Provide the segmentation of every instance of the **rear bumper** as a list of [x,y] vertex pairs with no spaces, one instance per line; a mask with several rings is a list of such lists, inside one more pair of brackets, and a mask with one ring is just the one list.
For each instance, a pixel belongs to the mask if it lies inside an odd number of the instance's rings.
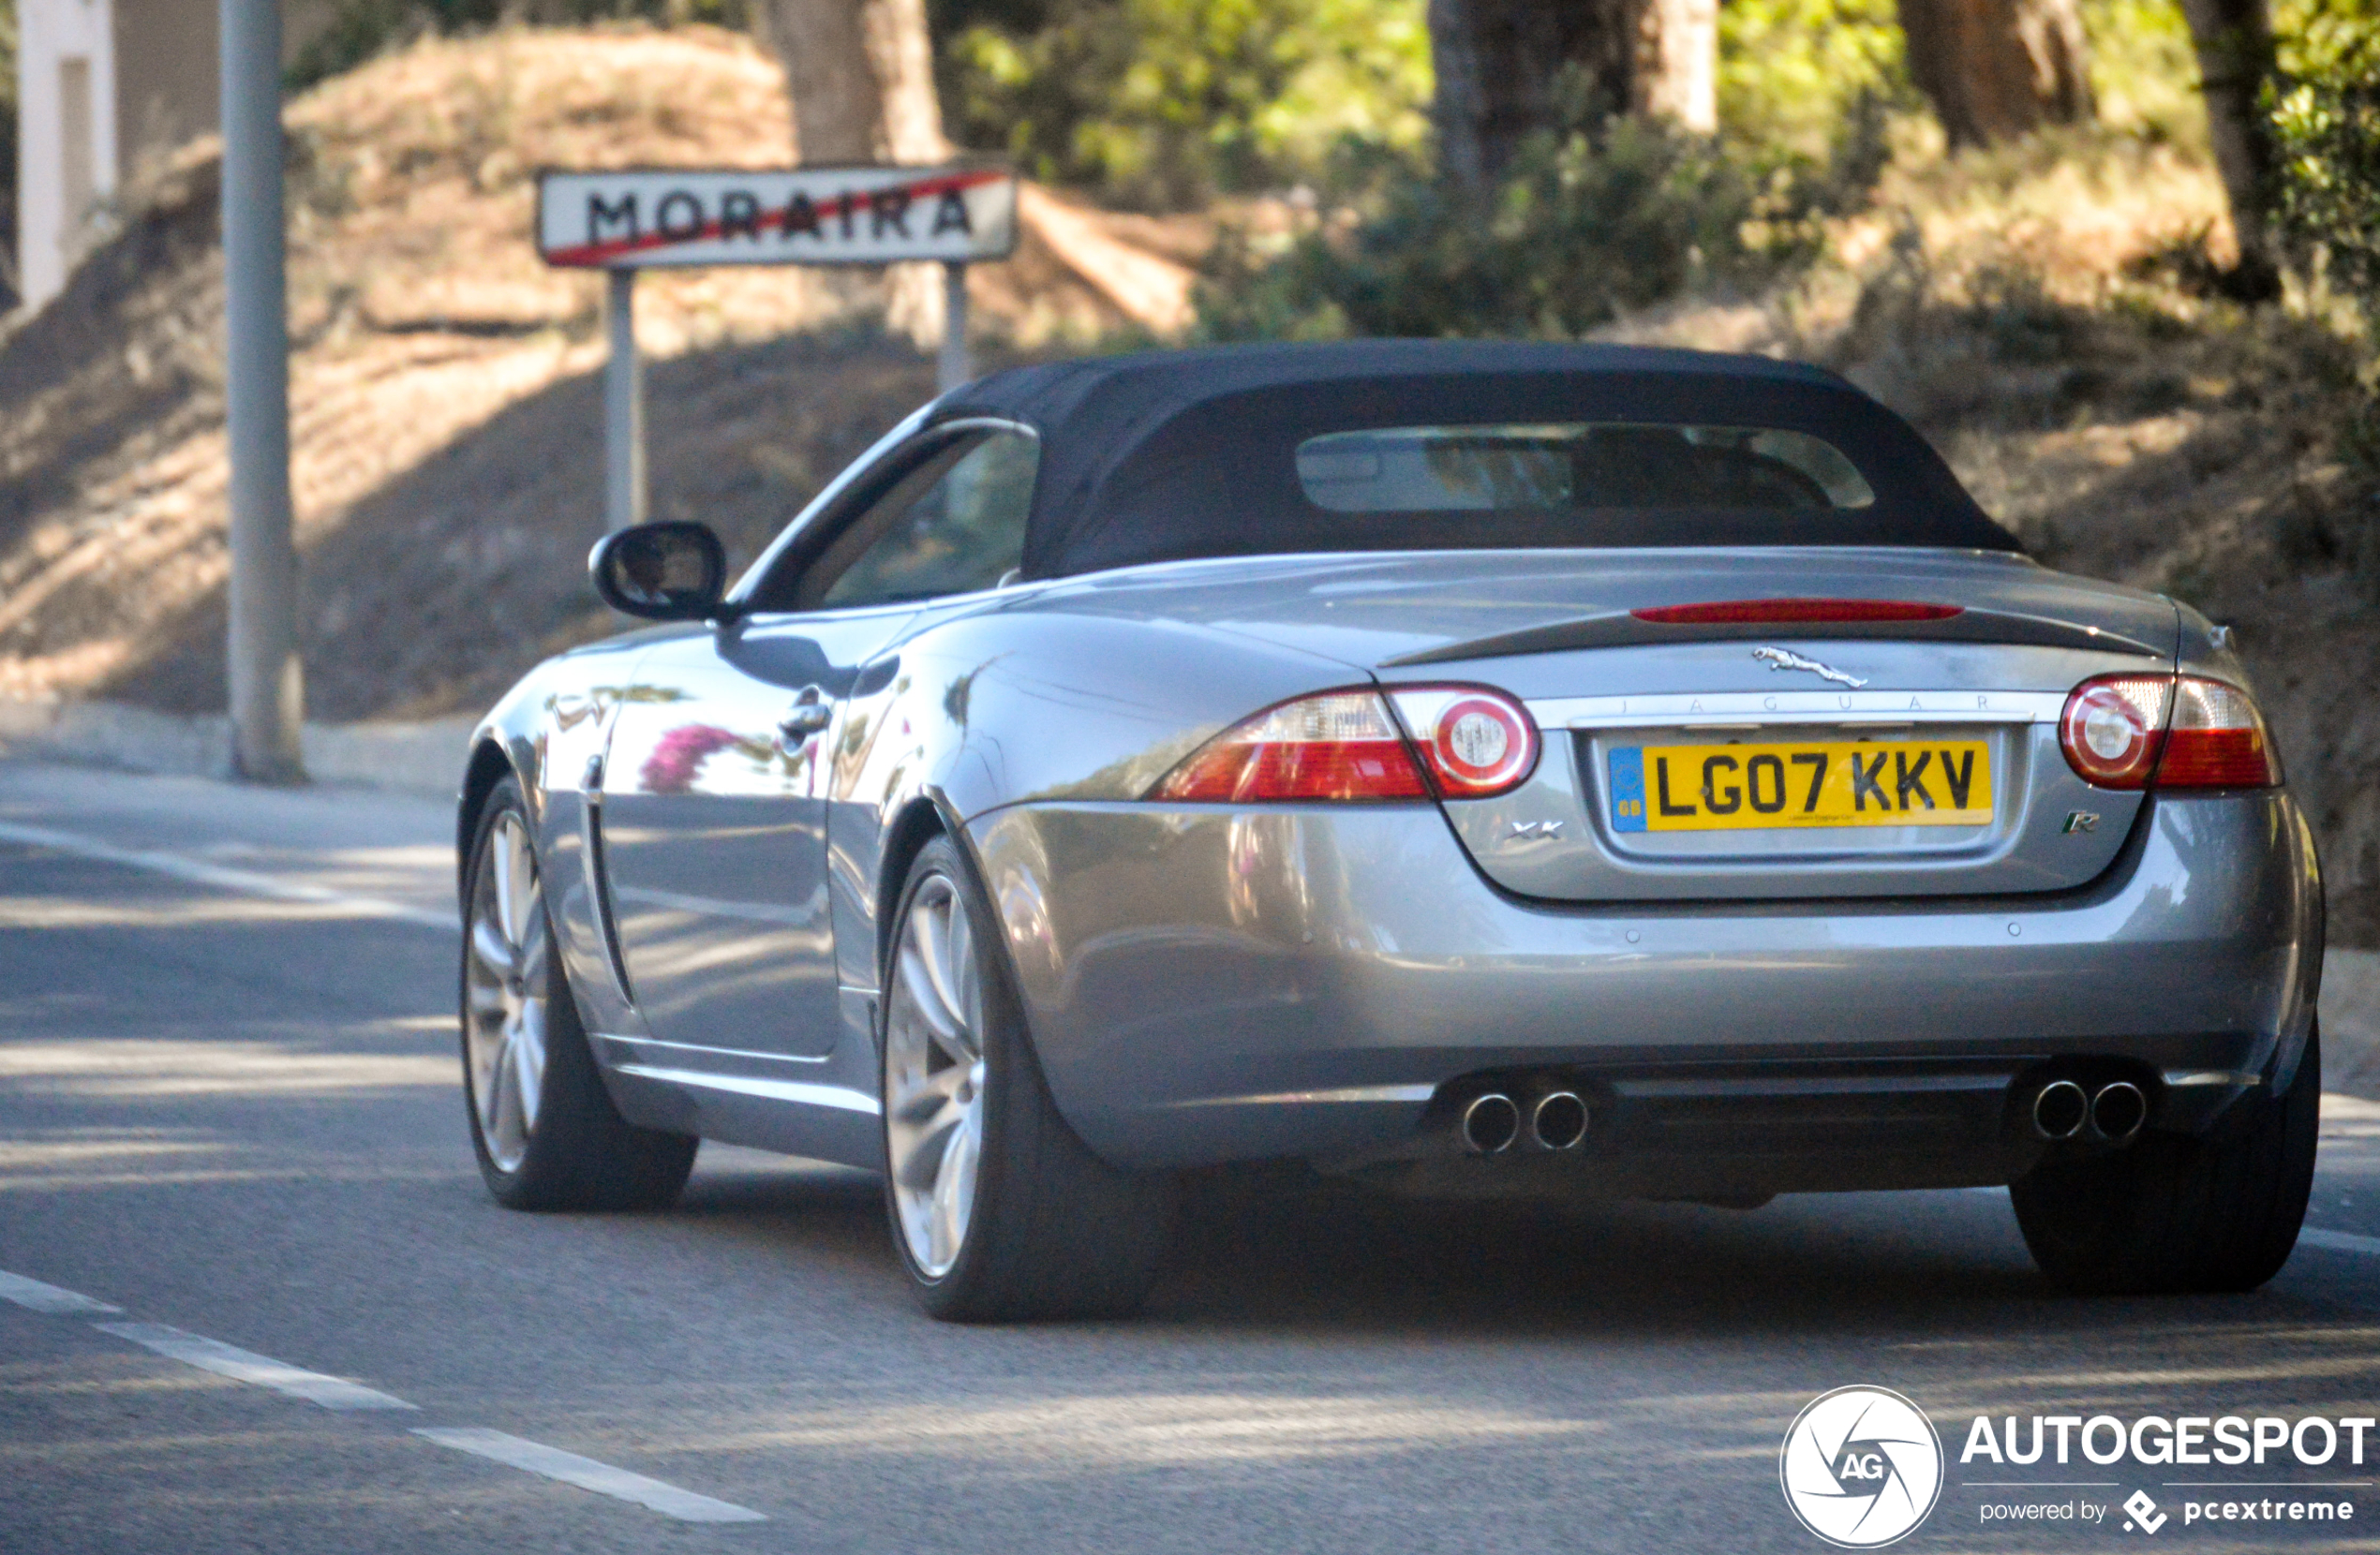
[[1623,1191],[1659,1192],[1690,1161],[1733,1155],[1724,1180],[1788,1188],[2002,1180],[2030,1158],[2004,1128],[2008,1085],[2043,1064],[2096,1059],[2146,1071],[2162,1128],[2202,1129],[2240,1088],[2225,1075],[2286,1085],[2310,1021],[2321,952],[2321,892],[2309,830],[2285,792],[2157,801],[2112,866],[2091,888],[2051,896],[1829,903],[1557,905],[1514,898],[1484,881],[1431,807],[1287,807],[1254,812],[1101,804],[1019,806],[976,818],[969,831],[1003,920],[1037,1050],[1059,1107],[1093,1150],[1123,1165],[1158,1168],[1269,1158],[1425,1159],[1450,1141],[1448,1099],[1484,1075],[1555,1076],[1641,1100],[1603,1174]]

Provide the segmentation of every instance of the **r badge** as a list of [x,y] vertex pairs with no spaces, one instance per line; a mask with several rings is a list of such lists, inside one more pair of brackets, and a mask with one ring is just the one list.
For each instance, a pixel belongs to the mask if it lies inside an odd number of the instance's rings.
[[2094,832],[2101,817],[2097,813],[2078,810],[2068,814],[2060,830],[2069,835]]

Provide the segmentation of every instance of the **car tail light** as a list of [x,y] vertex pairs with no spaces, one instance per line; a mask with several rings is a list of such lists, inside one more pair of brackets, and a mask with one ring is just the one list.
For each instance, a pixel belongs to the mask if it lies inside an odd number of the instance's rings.
[[1198,802],[1411,800],[1430,797],[1428,785],[1410,748],[1377,692],[1358,690],[1314,695],[1261,712],[1201,747],[1156,785],[1151,799]]
[[2167,737],[2155,779],[2157,789],[2270,787],[2282,782],[2282,772],[2258,711],[2246,691],[2220,681],[2182,676],[2178,681]]
[[1481,688],[1459,686],[1400,688],[1391,693],[1396,711],[1420,749],[1440,794],[1448,798],[1478,798],[1505,792],[1524,782],[1533,770],[1540,748],[1538,731],[1525,707],[1508,695]]
[[1910,601],[1822,598],[1782,598],[1643,608],[1629,612],[1638,620],[1665,625],[1702,625],[1876,623],[1947,620],[1963,613],[1962,606]]
[[2100,787],[2135,790],[2148,786],[2163,744],[2172,675],[2105,675],[2082,683],[2069,695],[2060,720],[2060,742],[2069,763],[2079,776]]
[[2120,674],[2085,681],[2069,695],[2060,721],[2060,745],[2075,773],[2097,786],[2117,789],[2199,789],[2269,787],[2281,782],[2281,771],[2258,711],[2245,691],[2223,682],[2191,676]]

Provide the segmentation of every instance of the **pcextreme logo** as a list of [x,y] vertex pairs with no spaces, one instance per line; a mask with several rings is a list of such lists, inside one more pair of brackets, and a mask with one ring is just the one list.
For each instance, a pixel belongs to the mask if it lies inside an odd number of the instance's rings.
[[1780,1480],[1788,1507],[1807,1530],[1827,1543],[1845,1548],[1872,1548],[1895,1542],[1921,1525],[1937,1503],[1944,1480],[1944,1452],[1929,1418],[1909,1400],[1885,1388],[1855,1385],[1832,1390],[1807,1404],[1788,1429],[1780,1454]]

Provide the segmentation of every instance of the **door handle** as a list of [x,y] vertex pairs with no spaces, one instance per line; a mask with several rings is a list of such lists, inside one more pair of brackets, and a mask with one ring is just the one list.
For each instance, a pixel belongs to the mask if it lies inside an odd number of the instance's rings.
[[796,747],[826,730],[833,719],[833,709],[820,688],[813,686],[803,689],[779,721],[778,730],[781,742],[790,747]]

